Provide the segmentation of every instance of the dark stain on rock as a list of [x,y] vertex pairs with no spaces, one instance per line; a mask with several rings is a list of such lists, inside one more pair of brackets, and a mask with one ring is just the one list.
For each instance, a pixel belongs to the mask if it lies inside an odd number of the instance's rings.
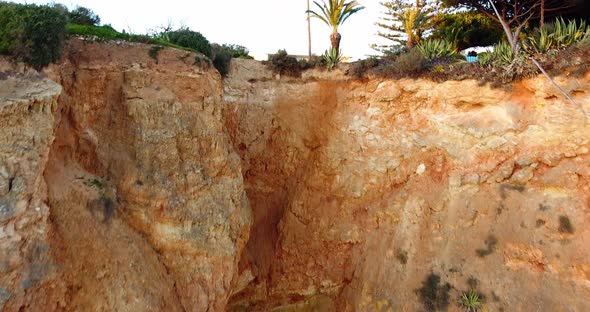
[[489,235],[487,239],[486,240],[485,239],[486,249],[477,249],[476,252],[478,256],[483,258],[484,257],[492,254],[495,250],[498,242],[497,238],[493,235]]
[[558,229],[560,233],[568,234],[572,234],[575,232],[574,229],[574,228],[568,216],[563,215],[559,217],[559,227]]
[[400,250],[402,249],[396,251],[396,257],[400,263],[404,265],[407,264],[408,260],[408,253],[404,250]]
[[422,283],[422,287],[416,291],[419,296],[422,303],[426,309],[426,311],[437,311],[446,310],[449,305],[449,293],[452,288],[452,286],[448,283],[441,284],[441,280],[440,276],[432,272]]

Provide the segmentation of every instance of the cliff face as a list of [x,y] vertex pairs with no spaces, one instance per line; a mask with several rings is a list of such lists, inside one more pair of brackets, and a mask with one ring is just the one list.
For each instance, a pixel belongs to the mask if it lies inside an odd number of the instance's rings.
[[[340,73],[306,72],[301,79],[277,78],[257,62],[234,60],[230,76],[223,81],[217,72],[200,64],[193,54],[171,49],[156,50],[143,45],[70,41],[62,63],[47,70],[46,75],[7,73],[12,66],[0,61],[0,311],[459,311],[458,297],[472,288],[484,296],[487,308],[494,311],[590,311],[590,256],[588,224],[590,200],[590,126],[581,109],[568,102],[542,77],[516,83],[510,91],[483,86],[473,81],[437,83],[424,80],[348,80]],[[590,76],[561,78],[557,80],[586,111],[590,111]]]
[[[262,310],[282,305],[279,310],[376,311],[456,310],[460,294],[474,288],[484,296],[489,309],[510,311],[582,311],[590,309],[590,250],[587,243],[590,234],[584,225],[589,221],[590,127],[581,110],[565,100],[543,77],[518,83],[508,91],[481,86],[473,81],[437,83],[421,80],[379,81],[353,81],[276,80],[257,63],[239,62],[225,85],[226,125],[242,161],[246,189],[254,214],[253,231],[240,267],[244,275],[255,275],[257,279],[231,300],[235,310]],[[558,80],[586,110],[590,110],[590,76]]]
[[36,291],[41,283],[55,275],[56,269],[55,263],[49,254],[47,238],[49,231],[48,219],[50,212],[47,203],[46,192],[47,186],[43,178],[43,173],[54,137],[55,120],[57,107],[57,100],[62,88],[57,84],[34,73],[29,73],[6,77],[0,77],[0,310],[4,309],[9,311],[16,310],[30,300],[32,292]]
[[[69,43],[63,63],[49,70],[47,74],[64,87],[59,100],[59,123],[53,125],[49,116],[36,128],[34,115],[22,126],[34,136],[44,135],[56,141],[41,138],[30,143],[50,156],[47,163],[34,164],[32,180],[45,181],[51,231],[39,233],[41,245],[32,251],[50,253],[56,265],[54,277],[24,301],[11,293],[22,286],[9,284],[6,311],[16,311],[22,306],[30,310],[113,311],[223,311],[234,283],[237,264],[250,232],[250,207],[243,188],[239,158],[233,150],[221,120],[221,79],[215,70],[195,65],[195,55],[170,49],[160,50],[156,59],[150,57],[150,46],[122,44],[98,44],[74,40]],[[15,124],[23,117],[14,113],[1,115]],[[38,109],[25,104],[21,104],[24,114],[36,113]],[[13,153],[18,145],[3,142],[3,148]],[[6,135],[3,127],[2,137],[18,143],[20,136]],[[3,232],[14,231],[16,219]],[[38,204],[31,203],[27,209],[34,213]],[[56,108],[55,99],[44,104]],[[15,196],[14,208],[22,206]],[[6,216],[15,219],[15,213],[8,212]],[[38,261],[36,253],[30,262]],[[23,132],[16,128],[9,133]],[[40,211],[48,212],[46,205]]]

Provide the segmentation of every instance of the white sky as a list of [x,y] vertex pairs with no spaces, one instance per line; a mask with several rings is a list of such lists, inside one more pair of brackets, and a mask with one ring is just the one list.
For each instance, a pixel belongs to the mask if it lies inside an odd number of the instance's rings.
[[[307,55],[307,45],[306,0],[167,0],[163,1],[143,0],[56,0],[72,8],[78,5],[90,8],[100,16],[102,24],[110,24],[117,30],[125,30],[137,33],[144,33],[160,25],[164,25],[171,21],[175,22],[175,26],[185,25],[193,30],[201,32],[210,42],[239,44],[248,48],[257,59],[266,59],[266,54],[275,52],[279,49],[286,49],[289,54]],[[375,25],[382,12],[379,0],[357,0],[366,8],[349,18],[339,30],[342,36],[341,49],[344,55],[358,59],[377,53],[368,46],[373,43],[384,43],[376,34],[378,29]],[[331,29],[319,20],[312,18],[312,53],[320,55],[330,46],[329,37]],[[46,3],[53,0],[35,0],[17,1],[21,3]]]

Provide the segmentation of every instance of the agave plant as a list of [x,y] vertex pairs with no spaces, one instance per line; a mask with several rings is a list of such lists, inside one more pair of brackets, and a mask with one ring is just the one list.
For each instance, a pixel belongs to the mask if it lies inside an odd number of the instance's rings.
[[328,4],[323,0],[321,4],[314,0],[314,3],[319,9],[318,13],[312,10],[308,10],[305,12],[311,14],[311,16],[319,19],[331,27],[333,32],[330,37],[332,48],[339,51],[341,36],[338,32],[338,27],[344,23],[350,16],[365,8],[356,1],[345,2],[345,0],[328,0]]
[[475,312],[479,310],[483,307],[483,303],[476,292],[472,290],[471,290],[467,293],[463,293],[460,299],[460,305],[464,307],[465,308],[467,312]]
[[483,66],[486,66],[492,64],[494,58],[494,54],[491,52],[483,52],[479,54],[477,59],[479,64]]
[[511,63],[514,59],[516,55],[518,52],[513,51],[511,45],[506,41],[501,41],[501,42],[495,45],[492,54],[493,61],[498,63],[500,65],[507,65]]
[[326,64],[327,69],[330,70],[334,69],[339,63],[341,60],[341,53],[340,51],[333,48],[328,49],[330,50],[325,51],[323,58]]
[[555,23],[555,30],[553,34],[553,37],[558,48],[564,48],[572,45],[582,40],[588,34],[588,29],[585,21],[581,21],[579,24],[574,20],[572,20],[567,23],[562,18],[558,18]]
[[546,53],[555,46],[553,33],[551,33],[549,29],[545,27],[542,27],[534,34],[528,38],[524,41],[523,45],[526,51],[530,53]]
[[454,44],[447,40],[434,39],[428,40],[419,43],[417,47],[426,59],[431,60],[446,57],[452,57],[457,54],[457,50]]

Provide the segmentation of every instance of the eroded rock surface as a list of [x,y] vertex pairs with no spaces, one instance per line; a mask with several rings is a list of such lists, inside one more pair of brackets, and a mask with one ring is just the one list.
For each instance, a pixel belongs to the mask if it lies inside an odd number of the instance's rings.
[[459,294],[472,289],[484,295],[487,308],[494,311],[590,311],[590,263],[589,230],[590,125],[582,110],[590,112],[590,75],[556,79],[582,107],[571,105],[542,77],[519,82],[506,90],[483,86],[474,81],[435,83],[424,80],[348,80],[344,73],[306,72],[302,78],[278,78],[257,62],[234,60],[231,75],[224,81],[193,54],[171,49],[153,50],[148,45],[71,40],[61,64],[45,71],[52,80],[0,63],[0,311],[459,311]]
[[[243,186],[240,162],[223,127],[221,112],[222,85],[219,74],[212,68],[202,67],[198,57],[191,53],[170,49],[159,50],[155,57],[150,46],[124,43],[95,43],[73,39],[68,46],[62,63],[45,72],[63,87],[46,80],[41,82],[52,85],[34,94],[32,86],[13,85],[3,89],[1,136],[2,189],[1,248],[2,265],[9,274],[1,272],[0,301],[6,311],[28,310],[38,311],[223,311],[236,282],[237,265],[250,231],[251,211]],[[40,219],[36,228],[26,227]],[[28,237],[18,232],[25,228]],[[33,291],[31,287],[47,282]]]
[[57,99],[62,89],[59,85],[34,73],[14,74],[10,76],[0,77],[0,311],[17,311],[19,307],[24,306],[31,300],[31,295],[39,289],[44,283],[55,275],[56,270],[55,263],[50,255],[48,242],[49,228],[48,222],[49,208],[46,203],[46,184],[43,178],[43,173],[54,137],[56,122]]
[[[244,178],[254,214],[253,233],[240,267],[244,279],[253,281],[231,299],[234,310],[265,310],[380,311],[459,310],[457,303],[460,294],[473,288],[485,296],[487,308],[498,311],[584,311],[590,309],[590,234],[584,225],[589,222],[590,126],[581,110],[567,101],[542,77],[518,83],[509,91],[482,86],[474,81],[435,83],[426,80],[368,81],[277,80],[257,63],[239,62],[225,84],[226,124],[242,159]],[[590,112],[590,75],[558,80],[585,110]]]

